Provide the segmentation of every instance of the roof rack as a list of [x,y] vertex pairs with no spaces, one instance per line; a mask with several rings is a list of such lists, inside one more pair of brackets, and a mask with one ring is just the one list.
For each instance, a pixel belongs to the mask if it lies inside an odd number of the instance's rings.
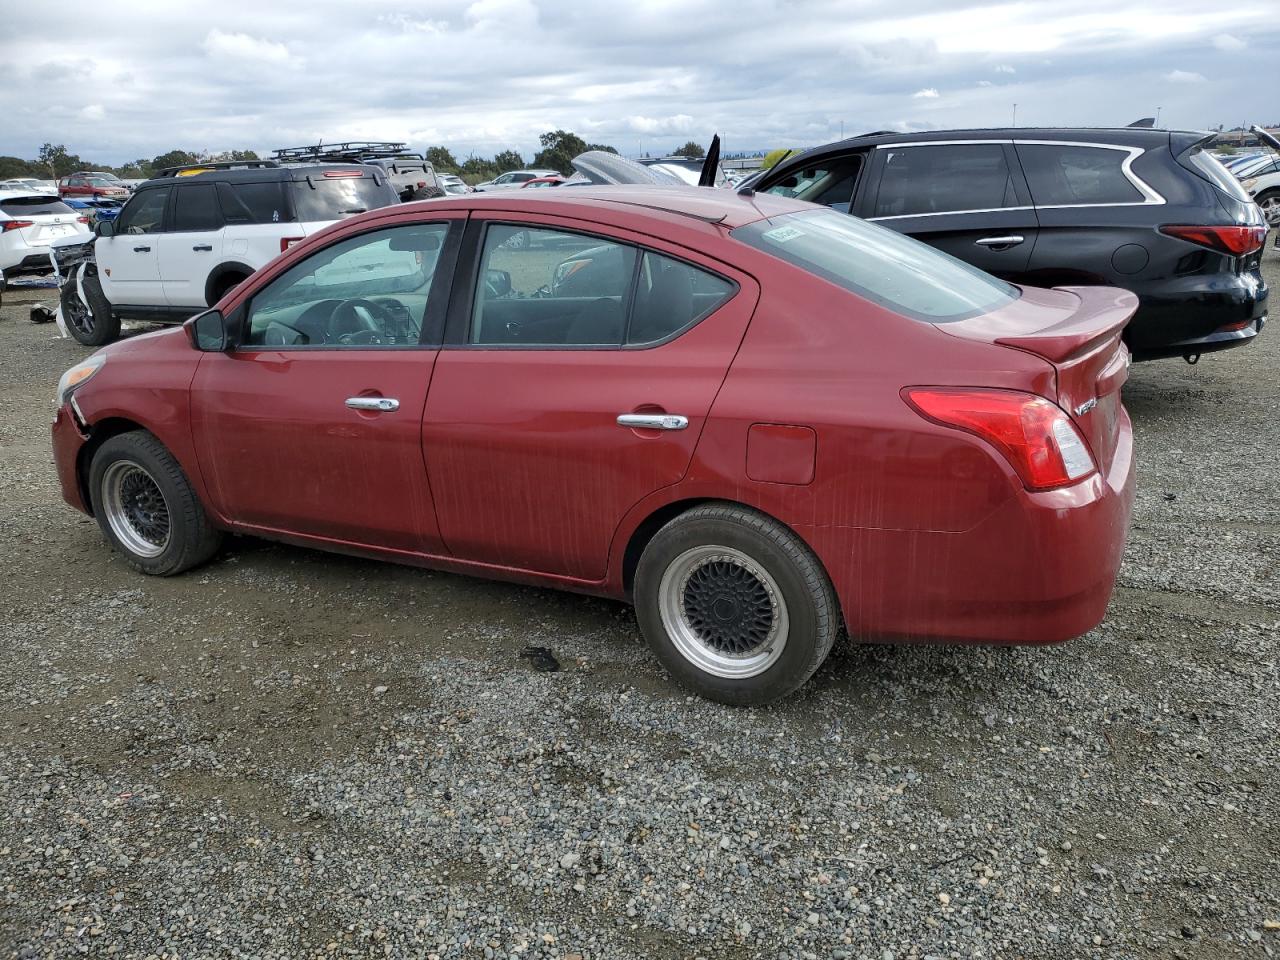
[[281,165],[275,160],[251,160],[198,162],[173,166],[164,168],[154,174],[154,178],[174,177],[182,175],[183,171],[194,171],[269,168],[276,168]]
[[372,159],[410,158],[423,159],[420,155],[408,151],[406,143],[386,141],[351,141],[337,143],[281,148],[272,151],[278,162],[349,162],[356,163]]

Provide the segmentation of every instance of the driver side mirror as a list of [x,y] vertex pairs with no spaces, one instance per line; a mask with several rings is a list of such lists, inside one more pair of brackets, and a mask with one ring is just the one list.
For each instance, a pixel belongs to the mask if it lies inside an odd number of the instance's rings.
[[229,347],[226,321],[218,310],[209,310],[186,321],[183,325],[194,348],[203,352],[225,352]]
[[487,269],[485,276],[485,282],[488,294],[494,298],[502,298],[507,296],[511,293],[512,287],[511,274],[507,271],[495,269]]
[[109,221],[99,220],[95,225],[94,232],[99,237],[112,237],[115,233],[114,221]]

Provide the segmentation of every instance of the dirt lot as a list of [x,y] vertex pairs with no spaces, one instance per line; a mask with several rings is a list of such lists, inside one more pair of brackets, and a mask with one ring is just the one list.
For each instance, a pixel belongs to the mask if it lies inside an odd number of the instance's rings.
[[[1087,637],[1053,649],[854,647],[839,649],[802,695],[768,711],[733,710],[686,697],[668,682],[643,647],[631,611],[621,605],[236,539],[211,566],[171,581],[136,576],[106,549],[95,525],[60,502],[47,436],[54,381],[85,350],[26,320],[27,305],[10,294],[0,321],[0,956],[743,958],[1271,957],[1280,947],[1277,655],[1280,644],[1280,329],[1242,352],[1136,366],[1125,397],[1137,427],[1140,485],[1130,547],[1107,622]],[[565,669],[540,674],[518,654],[527,643],[551,646]],[[1267,252],[1269,282],[1280,286],[1280,256]]]

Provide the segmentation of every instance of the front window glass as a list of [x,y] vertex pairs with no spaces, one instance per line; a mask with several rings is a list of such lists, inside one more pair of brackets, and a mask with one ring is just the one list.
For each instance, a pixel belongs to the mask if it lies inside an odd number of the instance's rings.
[[496,223],[486,230],[478,284],[474,300],[471,342],[477,344],[520,346],[619,346],[623,343],[629,291],[635,267],[636,248],[589,236],[546,229],[531,229]]
[[116,232],[123,234],[145,234],[159,232],[162,228],[166,203],[171,188],[161,187],[140,192],[134,195],[125,205],[118,218]]
[[1019,144],[1017,149],[1034,202],[1038,206],[1122,203],[1142,203],[1145,197],[1124,174],[1123,164],[1129,155],[1128,150],[1051,144]]
[[749,224],[733,230],[730,236],[878,304],[915,319],[934,323],[958,320],[994,310],[1017,298],[1018,289],[972,266],[906,236],[856,218],[828,211],[813,211],[786,215]]
[[849,212],[854,190],[861,165],[861,157],[839,159],[796,170],[770,187],[765,192],[782,196],[795,198],[828,206],[841,212]]
[[367,348],[397,346],[418,343],[435,266],[448,228],[446,224],[416,224],[374,231],[344,240],[313,254],[290,269],[251,299],[244,345],[262,347],[338,347]]
[[874,217],[921,215],[978,210],[991,210],[1019,206],[1019,201],[1005,151],[1001,144],[983,143],[893,147],[879,151],[883,158],[882,173],[873,213]]

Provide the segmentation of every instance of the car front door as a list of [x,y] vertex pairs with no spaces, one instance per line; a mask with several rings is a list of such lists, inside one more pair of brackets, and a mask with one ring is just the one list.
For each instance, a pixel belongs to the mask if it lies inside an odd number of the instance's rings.
[[861,190],[854,213],[915,238],[993,274],[1016,281],[1026,271],[1037,237],[1038,223],[1022,173],[1011,144],[999,142],[936,142],[916,144],[885,144],[874,150],[867,189]]
[[[581,224],[546,218],[499,221],[473,217],[464,245],[445,344],[439,355],[423,422],[423,446],[443,538],[454,557],[594,582],[604,578],[611,540],[623,515],[644,497],[683,478],[712,403],[743,336],[759,295],[754,281],[698,254],[673,252],[648,239],[601,227],[600,233],[581,233]],[[511,242],[523,234],[534,242]]]
[[163,235],[167,207],[173,187],[166,185],[140,191],[130,199],[112,225],[113,236],[98,238],[94,244],[94,251],[99,270],[99,278],[106,297],[116,307],[131,305],[150,307],[164,307],[166,302],[159,269],[159,242]]
[[175,185],[173,189],[169,229],[158,238],[158,257],[159,271],[167,303],[172,307],[198,309],[206,305],[206,283],[213,268],[222,258],[224,225],[215,183],[190,182]]
[[317,539],[332,544],[416,553],[440,553],[439,537],[421,449],[421,421],[437,352],[452,263],[465,218],[446,216],[344,234],[255,289],[228,320],[237,331],[233,350],[203,355],[191,389],[192,423],[200,466],[216,510],[240,528],[265,534]]

